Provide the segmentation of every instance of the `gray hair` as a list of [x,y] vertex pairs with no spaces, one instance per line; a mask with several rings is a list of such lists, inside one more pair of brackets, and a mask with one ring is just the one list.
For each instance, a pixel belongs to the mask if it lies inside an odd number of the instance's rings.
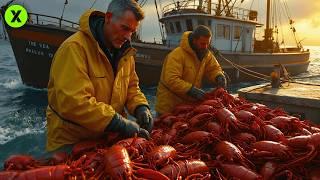
[[201,36],[210,37],[212,36],[211,30],[206,26],[202,25],[197,26],[195,29],[194,29],[192,33],[192,37],[197,39],[198,38]]
[[135,16],[137,21],[142,21],[140,20],[144,19],[144,13],[142,9],[138,3],[134,0],[112,0],[109,5],[107,11],[108,12],[112,13],[114,17],[120,17],[122,16],[124,12],[128,10],[133,12]]

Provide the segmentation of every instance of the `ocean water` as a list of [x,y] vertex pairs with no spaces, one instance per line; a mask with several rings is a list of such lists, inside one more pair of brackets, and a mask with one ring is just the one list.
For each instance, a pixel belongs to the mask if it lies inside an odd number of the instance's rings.
[[[44,89],[36,89],[23,85],[19,73],[14,57],[12,49],[8,41],[0,41],[0,169],[2,168],[3,162],[6,158],[13,154],[28,154],[36,157],[40,157],[44,155],[46,139],[46,131],[45,110],[47,103],[47,91]],[[312,61],[307,72],[298,76],[301,77],[315,76],[320,75],[320,46],[308,46],[304,48],[310,49],[311,55],[310,59]],[[150,103],[152,109],[154,106],[156,87],[142,89]],[[253,83],[242,83],[230,86],[231,92],[236,92],[238,88],[258,83],[260,82]],[[303,78],[302,80],[320,84],[320,76],[313,78]]]

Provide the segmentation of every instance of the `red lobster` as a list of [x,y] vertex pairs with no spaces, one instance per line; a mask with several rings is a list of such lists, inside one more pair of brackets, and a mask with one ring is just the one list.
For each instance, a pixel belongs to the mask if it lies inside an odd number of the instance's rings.
[[217,118],[225,129],[226,133],[230,131],[229,126],[236,130],[243,129],[248,129],[248,126],[245,124],[239,121],[236,117],[231,111],[226,108],[222,108],[217,111]]
[[33,156],[23,155],[12,155],[7,159],[5,160],[4,165],[4,169],[7,170],[26,170],[35,168],[39,166],[39,162],[32,157]]
[[194,128],[196,128],[204,125],[208,122],[212,121],[213,119],[213,114],[209,113],[200,113],[202,114],[198,114],[192,117],[189,121],[190,126]]
[[207,174],[209,173],[209,169],[206,164],[202,161],[198,160],[186,160],[182,161],[179,161],[175,163],[167,165],[160,170],[160,172],[172,179],[175,179],[180,176],[185,177],[189,176],[193,174]]
[[304,135],[288,138],[288,146],[298,149],[305,149],[306,147],[310,149],[310,151],[309,153],[304,155],[301,157],[291,161],[284,165],[279,168],[279,170],[282,170],[287,167],[298,165],[302,162],[306,163],[307,162],[311,161],[313,159],[318,155],[318,151],[320,148],[320,133],[314,133],[316,134],[308,135]]
[[175,157],[177,153],[175,149],[171,146],[167,145],[162,145],[155,148],[147,155],[149,162],[150,166],[156,169],[157,166],[163,166],[167,164],[169,160],[175,158]]
[[240,150],[233,144],[227,141],[221,141],[215,146],[215,150],[217,155],[216,159],[220,161],[222,160],[230,162],[238,162],[242,164],[244,166],[249,168],[250,167],[254,167],[254,165],[249,160],[245,158]]
[[83,141],[76,144],[74,146],[71,153],[72,155],[72,159],[77,159],[83,155],[84,153],[96,150],[100,148],[104,148],[106,142],[103,140],[86,140],[88,141]]
[[72,169],[67,165],[59,165],[55,166],[50,166],[42,167],[25,171],[20,172],[16,171],[6,171],[0,172],[0,179],[13,179],[17,180],[38,179],[44,180],[57,179],[86,179],[85,175],[84,174],[81,169]]
[[188,124],[184,122],[178,122],[180,121],[176,122],[173,125],[167,132],[163,132],[163,134],[159,141],[160,144],[173,144],[175,139],[178,134],[179,136],[179,133],[182,133],[189,128]]
[[127,150],[123,147],[119,145],[113,145],[111,148],[106,151],[104,155],[105,163],[105,172],[113,179],[131,179],[133,172],[132,163],[129,157]]
[[230,177],[234,177],[239,179],[252,180],[257,180],[262,179],[262,177],[253,171],[243,166],[241,166],[233,164],[222,164],[220,165],[222,168],[223,172],[229,176]]
[[147,153],[151,151],[155,146],[152,141],[149,141],[144,138],[139,137],[136,137],[132,138],[128,138],[117,142],[116,144],[126,148],[129,154],[131,159],[136,158],[138,158],[142,153],[142,155]]
[[242,148],[245,149],[249,149],[249,148],[252,144],[256,142],[256,137],[253,135],[249,133],[245,133],[246,132],[242,133],[239,133],[233,136],[232,138],[232,142],[236,144]]
[[143,178],[151,179],[160,179],[164,177],[164,175],[156,171],[150,170],[133,170],[134,164],[130,159],[128,153],[124,147],[117,145],[113,145],[111,148],[106,151],[104,155],[105,157],[105,171],[110,178],[115,179],[130,179],[136,175]]
[[293,153],[291,152],[289,147],[283,144],[277,142],[271,141],[260,141],[253,143],[252,148],[258,151],[259,152],[254,152],[253,155],[255,157],[260,157],[264,158],[277,157],[281,159],[286,159],[293,158]]
[[206,144],[210,144],[214,139],[215,138],[214,135],[208,132],[204,131],[196,131],[189,133],[182,138],[180,142],[184,144],[200,144],[198,145]]

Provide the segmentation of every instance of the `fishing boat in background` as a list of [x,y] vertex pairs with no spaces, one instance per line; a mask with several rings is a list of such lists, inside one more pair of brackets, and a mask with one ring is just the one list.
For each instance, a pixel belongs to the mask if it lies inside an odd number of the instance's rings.
[[[266,27],[265,27],[263,39],[259,40],[256,35],[257,29],[264,26],[258,22],[258,11],[234,6],[237,2],[240,6],[244,1],[232,0],[217,0],[217,2],[211,2],[211,0],[203,0],[167,1],[163,4],[158,0],[154,0],[159,22],[159,26],[162,39],[160,43],[152,42],[145,42],[141,40],[139,34],[135,35],[132,40],[132,45],[137,49],[136,60],[136,70],[140,80],[140,84],[146,86],[154,86],[158,84],[163,61],[166,55],[179,44],[180,37],[184,31],[192,30],[198,25],[206,25],[212,30],[213,34],[211,46],[217,58],[223,69],[230,78],[231,82],[250,81],[268,77],[273,70],[275,65],[281,64],[292,76],[307,71],[310,53],[302,47],[301,42],[296,36],[293,20],[289,17],[290,26],[296,43],[296,47],[290,48],[283,47],[284,40],[279,43],[279,26],[275,24],[271,24],[271,0],[267,0]],[[12,46],[22,80],[24,84],[39,88],[46,88],[47,86],[52,58],[59,45],[68,37],[77,31],[79,24],[66,20],[61,17],[56,17],[33,13],[29,13],[29,20],[22,28],[12,28],[4,24]],[[15,0],[11,0],[5,6],[1,7],[1,15],[3,16],[6,9]],[[141,5],[146,4],[146,0],[138,1]],[[273,1],[273,8],[277,2]]]
[[5,26],[1,26],[3,25],[3,20],[1,14],[0,16],[0,40],[7,40],[8,38],[6,33]]

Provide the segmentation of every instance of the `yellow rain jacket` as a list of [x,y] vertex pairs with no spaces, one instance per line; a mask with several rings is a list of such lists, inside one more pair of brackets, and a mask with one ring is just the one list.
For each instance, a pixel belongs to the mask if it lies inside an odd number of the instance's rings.
[[208,52],[200,62],[196,54],[193,50],[189,44],[188,38],[191,32],[185,32],[182,36],[179,47],[175,48],[173,51],[168,54],[164,62],[161,75],[159,84],[157,90],[157,95],[155,108],[157,112],[161,114],[169,112],[173,110],[175,106],[181,103],[191,102],[195,100],[187,95],[187,92],[191,89],[192,85],[198,88],[202,88],[202,82],[204,74],[210,82],[214,82],[217,75],[223,74],[222,70],[219,64],[211,52]]
[[80,30],[66,40],[59,48],[54,57],[50,73],[50,78],[48,86],[48,106],[46,114],[47,116],[47,151],[52,151],[66,144],[74,144],[81,140],[94,139],[102,136],[107,126],[116,112],[125,115],[124,108],[126,107],[129,113],[133,114],[136,107],[140,105],[148,105],[147,101],[140,89],[138,84],[139,80],[135,71],[135,63],[134,59],[135,49],[131,48],[127,49],[119,62],[115,76],[109,61],[90,31],[89,22],[90,15],[104,16],[104,13],[90,10],[83,14],[80,20]]

